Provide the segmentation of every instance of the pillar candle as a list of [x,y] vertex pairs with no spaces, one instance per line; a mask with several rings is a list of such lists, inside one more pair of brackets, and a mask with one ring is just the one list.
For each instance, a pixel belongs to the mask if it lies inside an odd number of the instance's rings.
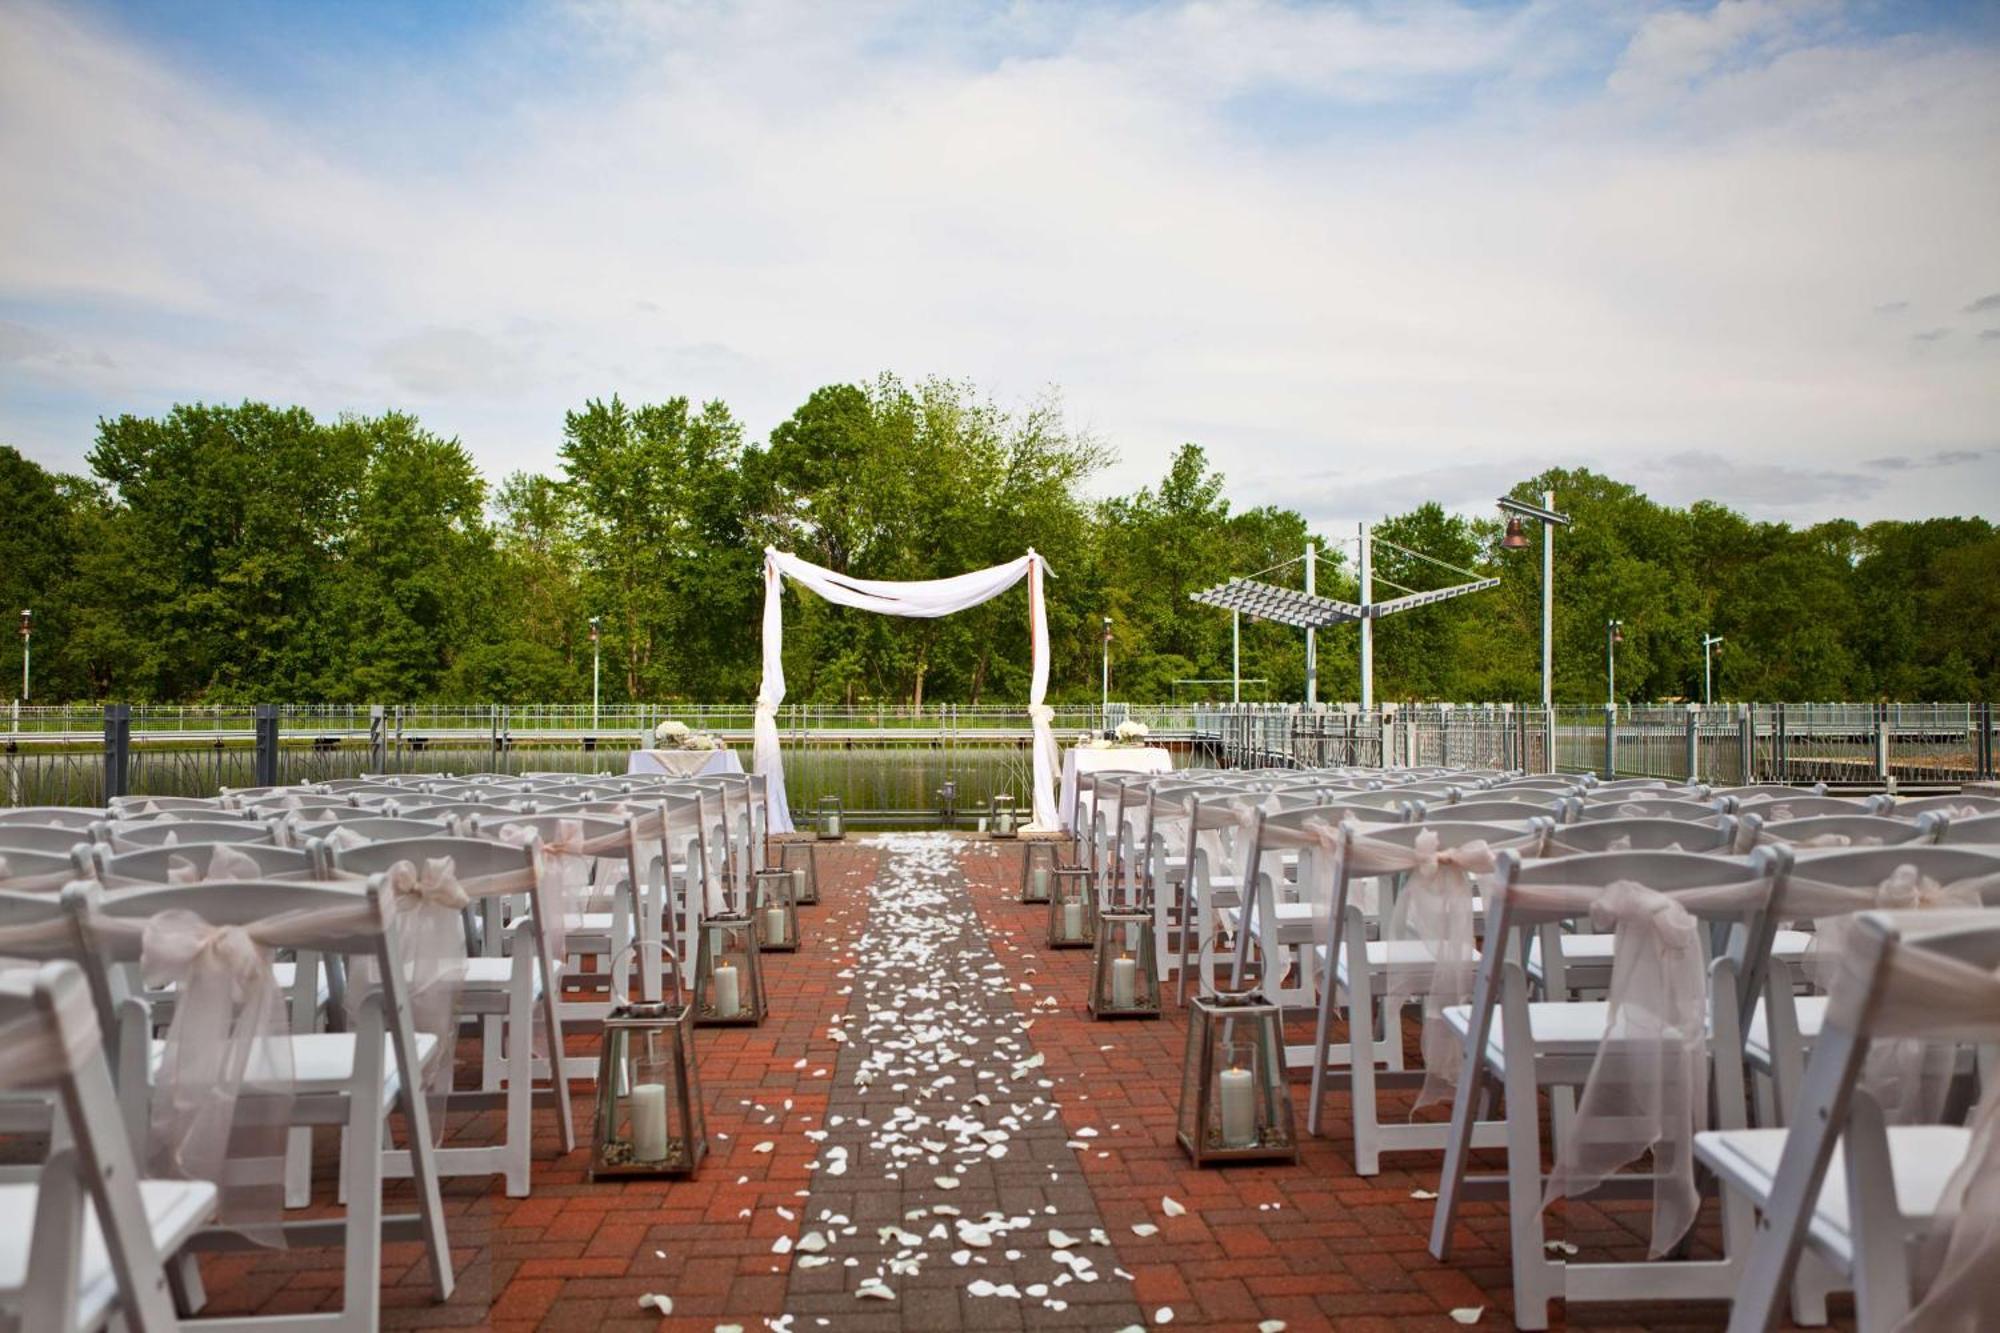
[[724,962],[717,965],[714,971],[715,1008],[719,1017],[732,1018],[739,1014],[741,1005],[738,972],[735,964]]
[[1046,901],[1050,894],[1050,873],[1048,867],[1038,865],[1031,871],[1031,894],[1036,901]]
[[1136,961],[1129,957],[1120,957],[1113,960],[1111,983],[1113,1007],[1128,1009],[1136,1006]]
[[765,910],[765,929],[767,942],[774,945],[780,945],[786,943],[786,911],[781,907],[772,907]]
[[1073,900],[1065,903],[1063,908],[1064,930],[1064,938],[1073,940],[1081,938],[1083,934],[1083,903]]
[[629,1101],[634,1159],[643,1163],[663,1160],[667,1152],[667,1089],[662,1083],[641,1083],[632,1088]]
[[1239,1068],[1222,1070],[1219,1076],[1222,1137],[1225,1147],[1239,1148],[1253,1146],[1256,1140],[1255,1090],[1251,1071]]

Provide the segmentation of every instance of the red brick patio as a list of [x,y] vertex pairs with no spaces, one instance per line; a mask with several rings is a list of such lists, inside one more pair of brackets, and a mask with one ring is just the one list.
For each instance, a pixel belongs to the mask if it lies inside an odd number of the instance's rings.
[[[1092,1023],[1084,1006],[1089,953],[1043,949],[1044,912],[1015,904],[1019,852],[1013,847],[966,839],[959,858],[974,907],[1014,992],[1070,1136],[1092,1129],[1078,1162],[1113,1246],[1097,1262],[1126,1271],[1142,1310],[1173,1309],[1173,1326],[1250,1329],[1275,1318],[1291,1329],[1460,1329],[1450,1311],[1483,1307],[1477,1327],[1510,1328],[1506,1218],[1499,1204],[1468,1205],[1451,1265],[1434,1262],[1425,1250],[1432,1205],[1412,1193],[1436,1187],[1436,1155],[1391,1155],[1373,1181],[1354,1177],[1342,1137],[1308,1140],[1298,1167],[1194,1170],[1174,1141],[1184,1023],[1176,1010],[1157,1022]],[[818,1147],[804,1132],[820,1128],[840,1049],[828,1036],[829,1020],[846,1010],[870,886],[882,852],[850,841],[821,860],[822,906],[804,910],[804,942],[797,954],[765,956],[772,1015],[760,1029],[703,1030],[699,1047],[712,1153],[695,1181],[589,1183],[584,1149],[558,1157],[552,1117],[542,1112],[532,1198],[508,1201],[497,1180],[445,1183],[459,1289],[447,1304],[434,1301],[417,1246],[388,1246],[384,1276],[384,1326],[525,1329],[757,1330],[785,1313],[792,1255],[772,1252],[778,1237],[798,1235]],[[337,1252],[205,1255],[211,1313],[322,1309],[339,1299]],[[1583,1308],[1567,1326],[1596,1328],[1721,1328],[1727,1311],[1712,1304]],[[1569,1239],[1592,1251],[1631,1246],[1645,1217],[1569,1205]],[[787,1328],[927,1327],[874,1301],[856,1301],[853,1316],[794,1315]],[[993,1327],[1093,1326],[1073,1318],[1048,1319],[1030,1302],[992,1301]],[[675,1313],[665,1319],[639,1306],[648,1292],[671,1296]],[[324,1141],[317,1180],[330,1190],[333,1143]],[[1332,1131],[1344,1129],[1343,1095],[1330,1102]],[[1163,1196],[1186,1205],[1185,1216],[1165,1216]],[[578,1097],[579,1133],[587,1133],[588,1096]],[[483,1136],[490,1126],[475,1121],[453,1132]],[[1143,1222],[1160,1230],[1142,1239],[1130,1227]],[[1295,1085],[1301,1127],[1305,1091]],[[477,1060],[469,1040],[460,1059]]]

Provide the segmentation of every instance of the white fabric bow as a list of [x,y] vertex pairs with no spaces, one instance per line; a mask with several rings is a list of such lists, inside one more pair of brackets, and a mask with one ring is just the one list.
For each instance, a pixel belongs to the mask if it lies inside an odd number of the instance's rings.
[[163,912],[144,923],[140,970],[149,988],[175,990],[174,1011],[154,1079],[148,1152],[153,1175],[214,1182],[219,1188],[222,1220],[255,1233],[276,1220],[282,1205],[282,1174],[269,1168],[284,1155],[284,1113],[258,1116],[240,1125],[235,1108],[246,1089],[264,1098],[291,1098],[293,1075],[283,996],[272,972],[272,953],[245,926],[211,926],[190,911]]
[[[1692,1158],[1692,1136],[1705,1127],[1707,1108],[1706,964],[1697,920],[1677,898],[1631,881],[1618,881],[1598,893],[1587,908],[1594,925],[1615,931],[1606,1033],[1586,1081],[1571,1132],[1559,1146],[1543,1202],[1587,1192],[1650,1149],[1653,1157],[1654,1211],[1649,1254],[1656,1259],[1670,1250],[1692,1225],[1698,1205]],[[1689,897],[1715,891],[1684,890]],[[1537,890],[1519,895],[1532,900]]]
[[250,855],[228,844],[214,844],[206,869],[199,868],[192,860],[182,856],[170,856],[166,880],[170,884],[190,884],[206,882],[228,882],[260,879],[262,872],[259,863]]

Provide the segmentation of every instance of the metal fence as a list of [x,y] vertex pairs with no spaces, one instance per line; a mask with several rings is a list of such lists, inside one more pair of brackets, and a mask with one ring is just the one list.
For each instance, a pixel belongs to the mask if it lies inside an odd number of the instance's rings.
[[1722,785],[1761,782],[1810,783],[1864,790],[1954,786],[1996,777],[1996,719],[1991,704],[1857,704],[1836,703],[1524,708],[1507,705],[1401,705],[1365,712],[1352,705],[1220,705],[1195,710],[1189,724],[1230,766],[1439,765],[1595,773],[1607,777],[1648,777]]
[[[1503,704],[1339,705],[1145,705],[1059,706],[1054,723],[1059,740],[1135,719],[1189,764],[1292,767],[1422,765],[1580,772],[1726,784],[1772,781],[1864,789],[1954,786],[1995,777],[1995,710],[1988,704],[1745,704],[1712,706],[1525,707]],[[580,706],[128,706],[19,708],[0,735],[0,803],[100,805],[114,794],[204,794],[231,787],[357,776],[365,772],[606,771],[668,719],[717,735],[746,755],[754,713],[748,704],[609,707]],[[977,811],[998,791],[1028,801],[1032,730],[1025,705],[835,707],[801,704],[779,710],[788,783],[796,803],[836,793],[852,812]]]

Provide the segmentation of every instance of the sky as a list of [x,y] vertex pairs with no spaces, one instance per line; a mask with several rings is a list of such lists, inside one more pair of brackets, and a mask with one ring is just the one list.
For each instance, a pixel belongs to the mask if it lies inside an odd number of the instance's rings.
[[322,415],[402,409],[464,443],[489,476],[556,468],[564,413],[592,397],[724,399],[759,440],[821,385],[894,373],[970,380],[1010,409],[1059,391],[1069,421],[1119,454],[1095,486],[1110,494],[1157,477],[1181,441],[1204,444],[1238,504],[1285,503],[1327,530],[1434,500],[1471,513],[1545,466],[1593,466],[1674,504],[1710,497],[1767,520],[1994,514],[2000,497],[2000,3],[1773,0],[1621,5],[1595,0],[1042,4],[1024,0],[844,0],[836,4],[610,0],[91,3],[0,0],[0,438],[48,466],[81,471],[99,418],[193,401],[298,403]]

